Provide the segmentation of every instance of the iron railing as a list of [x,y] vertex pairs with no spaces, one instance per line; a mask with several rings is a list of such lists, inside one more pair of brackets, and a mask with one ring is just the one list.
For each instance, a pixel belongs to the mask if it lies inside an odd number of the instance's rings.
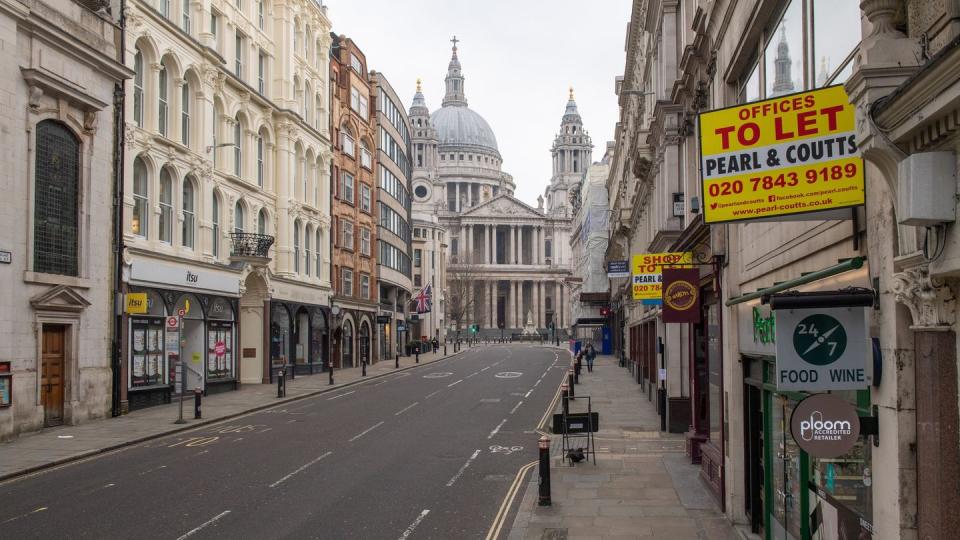
[[234,256],[259,257],[268,257],[270,247],[274,244],[275,238],[270,235],[240,232],[230,233],[233,248],[231,255]]

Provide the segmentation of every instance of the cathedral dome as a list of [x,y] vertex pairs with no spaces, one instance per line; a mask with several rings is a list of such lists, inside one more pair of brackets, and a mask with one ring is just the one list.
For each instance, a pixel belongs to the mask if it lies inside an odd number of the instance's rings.
[[466,106],[462,105],[447,105],[432,113],[430,121],[437,133],[438,144],[445,145],[481,146],[498,154],[497,142],[493,130],[483,117]]

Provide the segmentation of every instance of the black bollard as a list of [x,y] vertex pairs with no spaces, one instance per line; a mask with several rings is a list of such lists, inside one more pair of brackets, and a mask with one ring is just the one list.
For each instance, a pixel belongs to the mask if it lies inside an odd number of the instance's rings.
[[549,506],[552,504],[551,497],[550,472],[550,438],[543,436],[538,440],[539,454],[539,495],[538,506]]
[[418,346],[416,347],[415,356],[415,363],[419,363],[419,361],[420,347]]
[[366,377],[367,375],[367,363],[365,359],[363,360],[362,361],[362,377]]
[[395,356],[395,369],[399,369],[399,354],[398,354],[396,355]]
[[569,397],[568,385],[564,382],[561,386],[561,396],[562,410],[564,415],[569,415],[569,405],[568,401]]
[[568,370],[568,373],[569,399],[574,400],[575,398],[575,380],[574,382],[575,373],[572,368]]
[[281,368],[278,372],[278,378],[277,397],[280,398],[284,397],[285,393],[285,387],[284,389],[285,381],[285,370]]
[[328,374],[329,376],[329,380],[328,384],[330,385],[334,385],[334,379],[332,362],[330,362],[328,366],[329,370]]
[[445,339],[443,346],[443,351],[444,356],[447,356],[447,342]]
[[201,402],[202,390],[199,388],[195,388],[194,393],[194,419],[202,419],[201,410]]

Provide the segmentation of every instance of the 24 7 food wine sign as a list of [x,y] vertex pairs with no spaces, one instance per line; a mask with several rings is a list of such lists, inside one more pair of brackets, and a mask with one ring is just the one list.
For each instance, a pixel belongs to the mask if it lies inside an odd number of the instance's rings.
[[855,136],[854,110],[842,86],[832,86],[808,92],[781,96],[763,101],[699,114],[702,185],[705,223],[715,223],[775,217],[864,205],[864,171]]

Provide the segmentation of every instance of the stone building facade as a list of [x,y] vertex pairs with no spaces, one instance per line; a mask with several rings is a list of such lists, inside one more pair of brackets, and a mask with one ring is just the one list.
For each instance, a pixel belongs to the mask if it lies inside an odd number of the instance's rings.
[[[126,86],[126,146],[123,229],[126,292],[147,295],[147,311],[125,316],[123,400],[131,409],[164,402],[181,387],[174,384],[177,359],[184,362],[186,389],[201,388],[208,393],[236,388],[241,383],[268,383],[282,369],[289,374],[321,371],[327,358],[330,287],[329,184],[331,162],[328,97],[329,25],[325,9],[310,0],[244,3],[129,0],[126,63],[135,73]],[[185,313],[177,334],[165,328],[165,317]]]
[[609,197],[606,184],[609,176],[610,162],[615,147],[611,141],[601,161],[589,165],[580,183],[570,190],[571,205],[573,214],[570,240],[572,277],[571,320],[573,324],[583,328],[582,332],[578,330],[577,335],[595,342],[599,348],[603,338],[603,327],[607,325],[603,309],[609,307],[609,291],[610,287],[605,261],[609,238]]
[[4,338],[0,347],[0,441],[58,424],[76,424],[110,415],[116,397],[112,391],[116,375],[111,360],[115,272],[113,206],[118,170],[117,119],[123,80],[133,75],[123,64],[118,10],[90,1],[1,0],[0,5],[0,41],[3,45],[0,120],[0,143],[4,149],[4,170],[0,177],[6,201],[0,220],[0,287],[5,292],[0,303],[0,324]]
[[[702,315],[698,324],[662,324],[659,308],[632,301],[626,280],[612,281],[616,325],[623,325],[622,350],[641,389],[653,398],[661,384],[667,396],[660,406],[670,430],[686,432],[690,460],[700,465],[703,483],[742,532],[769,538],[937,538],[955,536],[958,466],[957,348],[955,306],[957,241],[954,232],[958,141],[956,68],[960,51],[960,3],[878,0],[851,2],[761,0],[753,3],[635,0],[628,32],[625,70],[615,86],[622,107],[609,183],[612,211],[610,261],[641,253],[689,250],[701,272]],[[701,112],[823,87],[842,84],[856,113],[857,144],[865,164],[866,206],[806,215],[798,219],[704,225],[696,117]],[[866,313],[869,342],[862,361],[873,368],[873,379],[860,390],[839,393],[865,418],[876,418],[879,435],[861,435],[850,453],[829,461],[810,456],[796,445],[787,426],[794,407],[806,394],[779,391],[772,375],[777,361],[772,312],[755,292],[793,281],[797,292],[834,291],[852,286],[875,292],[877,301]],[[905,195],[911,191],[950,201],[938,215],[919,214]],[[666,361],[666,381],[658,381],[659,347]],[[810,273],[826,269],[831,276],[813,280]]]
[[[375,342],[376,317],[379,301],[379,286],[377,278],[379,235],[375,214],[380,208],[375,178],[379,159],[375,104],[376,90],[369,78],[365,56],[353,40],[345,36],[332,35],[330,55],[331,122],[330,129],[334,143],[334,158],[331,176],[333,235],[333,264],[334,302],[341,310],[336,326],[333,361],[335,367],[354,367],[376,359]],[[406,264],[399,265],[409,271],[408,254]]]

